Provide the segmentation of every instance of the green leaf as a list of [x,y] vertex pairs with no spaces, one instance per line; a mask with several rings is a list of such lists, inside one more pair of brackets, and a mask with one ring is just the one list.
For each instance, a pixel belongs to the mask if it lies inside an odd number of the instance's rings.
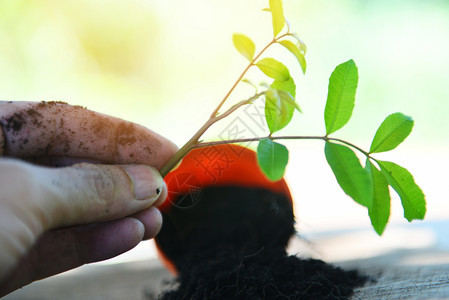
[[265,58],[261,60],[256,64],[256,65],[264,74],[271,78],[276,79],[274,80],[286,81],[290,78],[290,74],[288,68],[280,62],[272,58]]
[[265,86],[267,90],[265,109],[265,117],[271,133],[273,133],[287,126],[291,120],[295,109],[302,112],[300,107],[294,98],[296,91],[296,86],[293,79],[290,78],[286,81],[275,80],[270,86]]
[[375,135],[370,148],[370,153],[376,153],[383,152],[391,150],[395,148],[404,141],[407,136],[411,133],[414,123],[412,118],[401,113],[395,113],[388,116],[382,123],[378,129]]
[[372,205],[368,207],[368,211],[372,226],[378,234],[378,235],[382,235],[388,222],[390,215],[390,204],[391,200],[389,190],[389,184],[387,180],[383,174],[371,163],[369,159],[367,159],[365,168],[367,171],[372,181],[373,185],[373,198]]
[[241,82],[243,82],[254,87],[255,91],[255,93],[258,93],[258,86],[253,82],[249,79],[245,78],[241,80],[243,81]]
[[345,193],[350,196],[353,200],[362,205],[368,207],[372,206],[372,182],[366,170],[362,167],[358,158],[352,150],[345,146],[329,142],[326,142],[325,147],[325,154],[327,161],[331,168],[339,184]]
[[426,213],[426,202],[424,194],[420,188],[415,182],[413,177],[408,170],[394,163],[385,161],[377,161],[380,167],[382,172],[387,179],[389,183],[398,194],[400,196],[404,212],[404,217],[410,222],[415,219],[423,220]]
[[299,63],[304,74],[305,74],[306,70],[306,61],[304,55],[301,51],[299,47],[294,43],[288,40],[282,40],[284,41],[279,41],[278,43],[285,47],[288,50],[296,57]]
[[278,89],[277,91],[281,101],[283,104],[291,107],[297,110],[301,113],[302,113],[302,111],[299,105],[295,100],[292,95],[288,92],[281,89]]
[[292,77],[289,78],[289,79],[285,81],[275,80],[273,82],[270,86],[274,89],[278,89],[283,90],[289,93],[294,99],[296,96],[296,85]]
[[355,102],[355,96],[358,80],[358,76],[357,67],[352,59],[338,66],[337,66],[331,75],[329,81],[329,85],[328,96],[325,109],[325,114],[326,134],[328,135],[343,127],[349,120],[352,114]]
[[305,44],[296,33],[292,33],[292,36],[297,40],[299,44],[299,48],[303,54],[304,55],[306,54],[307,50],[307,48]]
[[282,0],[269,0],[269,7],[272,14],[273,33],[275,38],[279,33],[280,33],[283,28],[285,24],[285,20],[283,10]]
[[270,89],[266,91],[265,115],[266,121],[271,134],[278,131],[288,125],[292,118],[295,108],[295,102],[291,95],[287,91]]
[[257,149],[257,156],[259,165],[264,173],[270,180],[275,181],[279,180],[283,177],[288,160],[289,155],[288,151],[286,147],[269,139],[260,139]]
[[251,39],[244,35],[235,33],[234,35],[233,33],[233,43],[235,47],[238,51],[241,54],[251,62],[253,59],[255,51],[255,45]]

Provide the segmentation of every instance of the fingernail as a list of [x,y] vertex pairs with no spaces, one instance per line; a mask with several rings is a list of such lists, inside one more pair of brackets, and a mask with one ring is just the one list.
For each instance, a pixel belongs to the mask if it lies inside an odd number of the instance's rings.
[[137,200],[151,200],[156,201],[160,195],[163,187],[163,180],[158,170],[150,166],[142,165],[134,165],[130,166],[124,166],[124,169],[127,173],[131,179],[133,186],[134,193]]

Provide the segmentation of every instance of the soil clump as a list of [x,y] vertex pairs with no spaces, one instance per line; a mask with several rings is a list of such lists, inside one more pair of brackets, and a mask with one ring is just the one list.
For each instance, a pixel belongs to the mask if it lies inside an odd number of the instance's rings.
[[[288,255],[285,249],[290,238],[295,234],[294,223],[294,216],[290,200],[284,196],[262,188],[253,188],[232,186],[204,187],[200,199],[191,199],[194,206],[187,208],[174,204],[163,215],[163,226],[156,240],[158,247],[175,266],[178,272],[178,277],[173,288],[163,293],[159,298],[164,300],[173,299],[347,299],[352,295],[355,287],[363,285],[367,279],[356,271],[348,271],[314,259],[303,259],[296,256]],[[182,201],[196,194],[178,196]]]

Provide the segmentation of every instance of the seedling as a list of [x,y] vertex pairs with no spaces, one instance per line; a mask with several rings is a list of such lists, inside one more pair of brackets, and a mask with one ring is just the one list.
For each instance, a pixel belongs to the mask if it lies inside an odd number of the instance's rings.
[[[269,0],[269,8],[263,9],[272,15],[273,39],[256,54],[256,46],[250,38],[242,34],[234,34],[232,40],[237,51],[247,59],[249,63],[204,124],[161,170],[163,177],[192,149],[221,144],[248,142],[258,142],[257,153],[259,166],[268,178],[274,181],[283,178],[289,155],[288,149],[276,141],[289,139],[298,140],[321,140],[325,142],[324,152],[326,159],[343,191],[359,204],[367,208],[373,229],[380,235],[383,233],[390,216],[390,185],[400,197],[404,211],[404,217],[410,222],[416,219],[423,220],[426,212],[426,198],[408,170],[392,162],[377,160],[372,154],[394,150],[411,133],[414,123],[412,118],[401,113],[394,113],[386,117],[376,132],[369,150],[364,150],[353,143],[342,139],[332,137],[331,135],[346,125],[350,118],[355,104],[355,97],[358,80],[358,72],[356,64],[352,59],[337,66],[330,76],[327,101],[325,106],[324,117],[326,132],[321,136],[279,136],[274,134],[288,125],[296,111],[302,112],[296,100],[296,86],[288,68],[276,59],[264,56],[267,49],[276,44],[281,45],[295,56],[304,74],[306,70],[306,47],[304,43],[292,29],[284,17],[282,0]],[[265,114],[268,135],[250,138],[205,142],[200,140],[204,133],[215,123],[227,117],[243,106],[265,100]],[[220,111],[238,85],[243,83],[254,85],[255,91],[253,96],[237,102],[225,111]],[[257,85],[244,77],[250,68],[257,68],[270,79],[273,83]],[[365,168],[353,151],[355,150],[363,154],[366,158]]]

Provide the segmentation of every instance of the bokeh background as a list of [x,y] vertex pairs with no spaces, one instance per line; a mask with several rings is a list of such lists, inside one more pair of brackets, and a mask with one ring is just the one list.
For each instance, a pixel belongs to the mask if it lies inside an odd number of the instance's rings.
[[[399,199],[393,196],[391,223],[381,239],[371,230],[367,213],[340,190],[324,158],[322,141],[287,142],[291,156],[286,176],[295,198],[298,231],[307,239],[319,245],[322,238],[325,245],[319,249],[320,255],[329,260],[352,258],[402,247],[449,246],[441,234],[448,231],[449,206],[447,193],[449,160],[449,75],[449,2],[445,0],[420,1],[416,0],[353,0],[329,1],[284,0],[285,16],[308,46],[306,76],[302,75],[295,59],[284,50],[275,47],[267,53],[276,57],[288,66],[298,86],[297,97],[304,111],[281,133],[314,135],[324,133],[323,113],[329,75],[337,65],[353,57],[359,69],[359,84],[355,111],[349,125],[335,134],[367,149],[378,126],[388,114],[399,111],[412,116],[415,120],[414,132],[397,150],[377,157],[397,162],[410,170],[427,196],[428,210],[426,221],[409,224],[403,218]],[[65,0],[1,0],[0,5],[0,99],[5,100],[56,100],[84,106],[96,111],[133,121],[159,132],[181,146],[202,124],[248,63],[232,48],[232,32],[242,32],[253,38],[259,50],[272,38],[270,15],[260,10],[268,5],[268,1],[254,0],[241,1],[237,0],[218,1],[202,0],[181,1],[159,0]],[[111,262],[156,255],[146,242],[125,256]],[[231,100],[246,98],[253,91],[241,86]],[[247,76],[257,81],[264,79],[255,69]],[[207,135],[213,139],[221,132],[219,127]]]

